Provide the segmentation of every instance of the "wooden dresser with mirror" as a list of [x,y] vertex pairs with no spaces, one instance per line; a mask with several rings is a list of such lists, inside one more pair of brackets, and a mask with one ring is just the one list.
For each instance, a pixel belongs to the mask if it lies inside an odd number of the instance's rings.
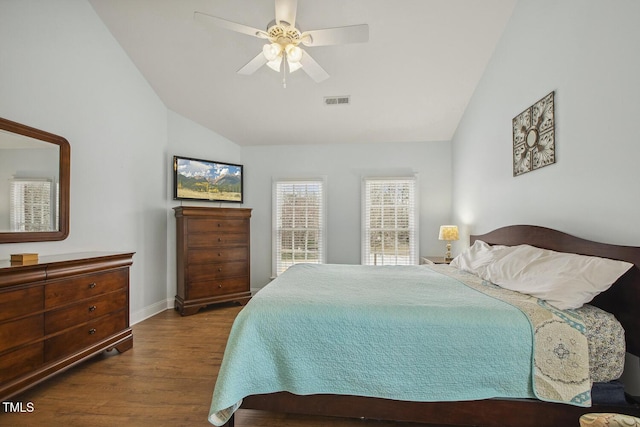
[[[40,257],[31,262],[13,263],[9,260],[0,261],[0,400],[4,400],[64,370],[106,350],[115,349],[122,352],[132,348],[133,340],[129,317],[129,271],[134,253],[92,252]],[[9,200],[9,203],[0,203],[0,243],[19,243],[64,240],[69,233],[70,167],[70,143],[63,137],[0,117],[0,181],[9,185],[0,185],[0,200]]]

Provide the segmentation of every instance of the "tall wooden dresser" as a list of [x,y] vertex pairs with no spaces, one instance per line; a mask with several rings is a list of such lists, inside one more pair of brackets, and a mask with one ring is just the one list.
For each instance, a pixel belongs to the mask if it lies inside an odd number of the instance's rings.
[[217,208],[180,206],[175,208],[177,232],[177,294],[175,298],[175,308],[182,315],[191,315],[207,305],[224,302],[236,302],[244,305],[251,298],[250,283],[250,223],[251,209],[237,208]]
[[42,257],[35,263],[13,264],[8,261],[0,261],[0,400],[4,400],[57,373],[105,350],[115,348],[122,353],[133,346],[133,337],[129,322],[129,268],[132,263],[133,253],[115,253],[93,252],[76,254]]

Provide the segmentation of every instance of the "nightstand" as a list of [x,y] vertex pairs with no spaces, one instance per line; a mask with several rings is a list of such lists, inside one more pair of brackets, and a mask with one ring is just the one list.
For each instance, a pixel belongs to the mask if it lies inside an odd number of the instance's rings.
[[420,262],[420,264],[427,264],[431,263],[438,264],[449,264],[451,260],[445,260],[445,258],[441,256],[428,256],[424,257],[421,257]]

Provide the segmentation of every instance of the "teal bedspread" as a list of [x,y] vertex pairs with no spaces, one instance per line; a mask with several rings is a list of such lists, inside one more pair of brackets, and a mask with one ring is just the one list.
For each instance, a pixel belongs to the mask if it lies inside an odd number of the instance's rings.
[[455,279],[424,266],[369,266],[300,264],[292,267],[256,294],[238,316],[232,328],[212,398],[209,421],[218,426],[227,421],[237,403],[249,395],[286,391],[301,395],[322,393],[367,396],[412,401],[451,401],[483,399],[496,397],[533,398],[532,381],[532,327],[526,315],[514,306],[475,290]]

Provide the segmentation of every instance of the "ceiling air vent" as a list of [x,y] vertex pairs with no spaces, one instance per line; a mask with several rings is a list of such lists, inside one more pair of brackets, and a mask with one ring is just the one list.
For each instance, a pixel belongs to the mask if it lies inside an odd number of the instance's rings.
[[340,105],[349,105],[350,103],[350,96],[327,96],[329,97],[324,97],[324,101],[325,105],[331,106]]

